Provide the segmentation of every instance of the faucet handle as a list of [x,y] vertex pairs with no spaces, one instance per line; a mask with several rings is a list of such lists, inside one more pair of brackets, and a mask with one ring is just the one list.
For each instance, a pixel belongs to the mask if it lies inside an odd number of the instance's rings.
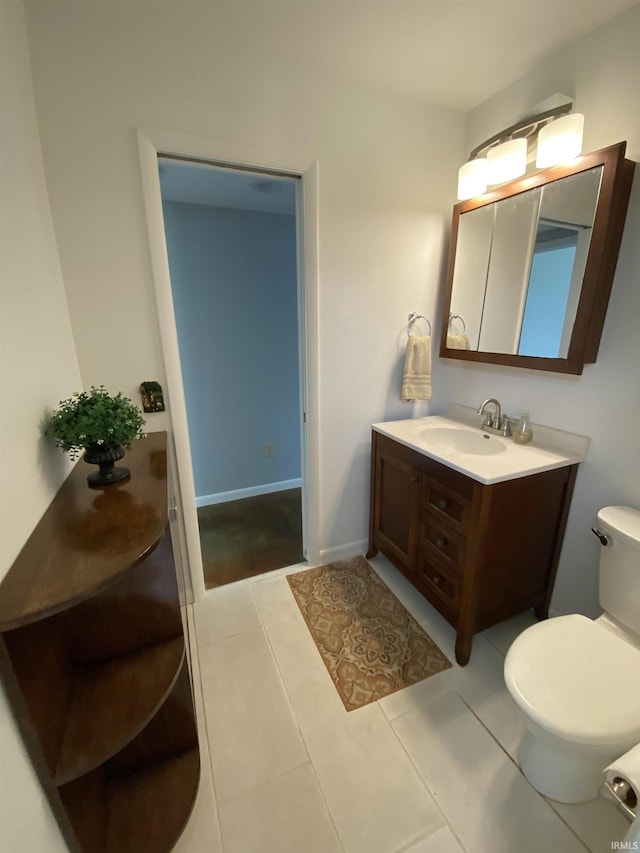
[[[483,429],[494,430],[498,430],[500,426],[501,416],[501,409],[499,401],[494,398],[487,398],[477,410],[477,415],[485,414],[485,417],[482,427]],[[490,413],[484,414],[486,407],[490,404],[494,405],[495,410],[493,414]]]
[[512,418],[505,414],[502,417],[499,426],[503,436],[507,437],[512,435],[511,425],[517,423],[517,419]]

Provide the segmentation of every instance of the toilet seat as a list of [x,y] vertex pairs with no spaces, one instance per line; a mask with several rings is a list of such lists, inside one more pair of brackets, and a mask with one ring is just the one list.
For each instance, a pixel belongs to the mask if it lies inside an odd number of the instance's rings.
[[556,736],[573,742],[596,746],[619,743],[623,745],[640,741],[640,651],[595,621],[577,614],[542,621],[524,631],[511,646],[505,660],[505,679],[513,697],[525,713],[541,727]]

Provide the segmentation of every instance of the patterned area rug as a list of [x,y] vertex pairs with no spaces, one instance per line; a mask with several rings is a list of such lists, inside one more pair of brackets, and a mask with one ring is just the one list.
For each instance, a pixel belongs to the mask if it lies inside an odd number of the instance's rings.
[[450,663],[434,642],[380,579],[363,556],[337,562],[287,576],[287,580],[308,627],[347,711],[354,710],[451,667]]

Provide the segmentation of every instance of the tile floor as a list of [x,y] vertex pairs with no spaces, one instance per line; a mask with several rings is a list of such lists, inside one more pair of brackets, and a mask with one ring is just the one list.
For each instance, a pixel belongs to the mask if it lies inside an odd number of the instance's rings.
[[189,625],[195,637],[194,676],[203,765],[200,789],[193,814],[175,849],[176,853],[499,853],[603,853],[623,838],[629,824],[605,800],[570,806],[547,801],[528,784],[514,760],[523,725],[502,680],[504,654],[517,634],[534,620],[526,613],[475,636],[471,661],[464,669],[454,664],[454,630],[381,555],[370,563],[451,660],[453,668],[361,709],[347,713],[327,673],[289,589],[285,575],[296,569],[283,570],[210,591],[205,601],[188,610]]

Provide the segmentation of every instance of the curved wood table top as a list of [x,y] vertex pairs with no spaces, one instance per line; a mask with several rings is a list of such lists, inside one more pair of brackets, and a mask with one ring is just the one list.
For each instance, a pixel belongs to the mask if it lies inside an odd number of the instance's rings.
[[0,632],[31,623],[66,609],[96,594],[145,557],[159,542],[167,526],[167,489],[159,486],[167,477],[166,432],[158,432],[136,441],[122,460],[132,474],[127,481],[100,489],[89,488],[86,478],[92,469],[81,459],[63,484],[0,585]]

